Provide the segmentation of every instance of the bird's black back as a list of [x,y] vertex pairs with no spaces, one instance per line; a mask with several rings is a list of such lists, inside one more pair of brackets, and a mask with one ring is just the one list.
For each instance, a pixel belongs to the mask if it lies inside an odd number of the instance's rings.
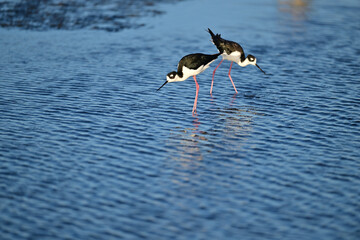
[[190,54],[185,56],[179,61],[178,68],[178,72],[179,74],[183,72],[182,71],[183,66],[184,66],[190,69],[198,69],[200,66],[205,65],[214,60],[221,54],[219,53],[210,55],[206,54],[198,53],[194,53],[196,54]]
[[233,52],[235,51],[239,51],[241,54],[241,61],[245,61],[245,57],[243,49],[238,43],[231,41],[223,39],[220,34],[216,34],[216,36],[208,27],[208,32],[209,32],[212,38],[212,40],[215,46],[216,46],[220,53],[223,53],[224,51],[229,55]]

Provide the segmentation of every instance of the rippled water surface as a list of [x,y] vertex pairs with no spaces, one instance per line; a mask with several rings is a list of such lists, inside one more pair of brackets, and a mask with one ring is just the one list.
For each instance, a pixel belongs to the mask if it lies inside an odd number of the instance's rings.
[[[0,30],[0,239],[359,239],[360,233],[360,134],[360,22],[358,1],[271,1],[190,1],[157,5],[158,11],[165,11],[162,16],[141,16],[136,23],[145,26],[116,32],[84,29],[71,31],[59,30],[37,31],[14,28]],[[254,66],[243,68],[233,65],[231,74],[239,92],[236,96],[227,74],[231,62],[224,62],[216,72],[213,95],[209,94],[212,72],[221,59],[213,63],[212,67],[197,77],[200,87],[197,115],[193,117],[191,112],[195,94],[195,85],[192,78],[182,82],[168,84],[157,92],[168,72],[175,70],[180,57],[193,52],[217,53],[206,31],[207,27],[242,45],[246,53],[256,55],[260,66],[270,74],[264,75]]]

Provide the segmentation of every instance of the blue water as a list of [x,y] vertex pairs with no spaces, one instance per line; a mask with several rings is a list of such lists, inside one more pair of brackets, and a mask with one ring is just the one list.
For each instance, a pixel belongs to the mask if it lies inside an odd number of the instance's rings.
[[[38,31],[13,28],[0,30],[0,239],[359,239],[360,235],[360,27],[360,2],[355,0],[330,2],[325,0],[307,1],[295,6],[287,1],[190,1],[156,5],[165,14],[157,16],[142,16],[136,23],[144,26],[113,32],[87,29]],[[175,70],[180,57],[193,52],[217,53],[206,30],[207,26],[225,38],[239,42],[247,53],[257,56],[259,66],[270,74],[265,76],[254,66],[242,68],[233,64],[232,77],[239,92],[236,96],[227,74],[231,62],[224,62],[216,71],[213,96],[209,94],[212,72],[221,59],[213,63],[211,68],[197,76],[200,87],[197,116],[193,117],[191,112],[195,94],[195,84],[192,78],[182,82],[168,84],[157,92],[168,72]]]

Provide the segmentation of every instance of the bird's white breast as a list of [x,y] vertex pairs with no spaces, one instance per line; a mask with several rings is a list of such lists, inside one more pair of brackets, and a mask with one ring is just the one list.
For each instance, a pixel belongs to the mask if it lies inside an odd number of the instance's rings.
[[239,51],[235,51],[230,54],[228,54],[224,51],[221,55],[223,58],[223,59],[235,62],[237,63],[240,62],[240,58],[241,54]]

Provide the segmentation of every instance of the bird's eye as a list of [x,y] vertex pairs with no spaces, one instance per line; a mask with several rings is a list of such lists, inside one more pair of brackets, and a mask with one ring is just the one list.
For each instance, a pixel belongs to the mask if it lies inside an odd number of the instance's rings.
[[171,79],[175,79],[175,78],[177,74],[176,72],[171,72],[167,74],[167,77]]
[[255,59],[253,58],[249,58],[249,59],[252,63]]

